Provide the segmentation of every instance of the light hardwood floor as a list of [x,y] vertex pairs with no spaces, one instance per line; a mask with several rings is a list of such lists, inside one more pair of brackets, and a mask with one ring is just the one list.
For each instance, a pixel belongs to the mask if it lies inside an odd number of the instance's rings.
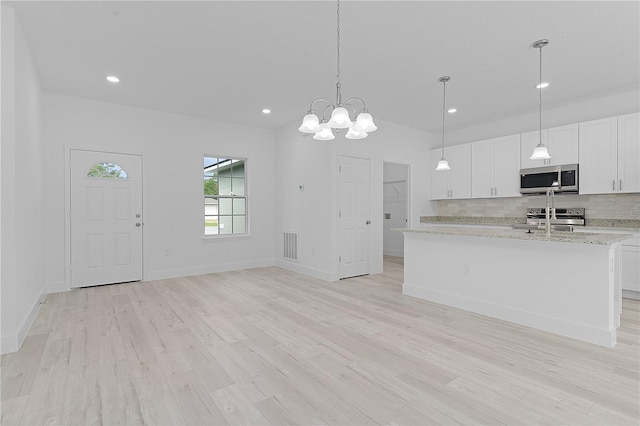
[[362,424],[639,424],[639,351],[640,303],[625,299],[617,346],[612,350],[401,295],[402,259],[386,257],[385,273],[328,283],[273,267],[151,282],[96,287],[49,295],[20,351],[2,356],[2,424]]

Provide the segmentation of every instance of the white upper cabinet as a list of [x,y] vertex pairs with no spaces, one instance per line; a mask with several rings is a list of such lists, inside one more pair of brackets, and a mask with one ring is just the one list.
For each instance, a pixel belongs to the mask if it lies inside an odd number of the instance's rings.
[[579,163],[578,149],[579,145],[578,138],[578,124],[569,125],[542,130],[542,143],[548,148],[551,158],[547,160],[532,160],[529,158],[534,149],[540,143],[540,132],[537,131],[521,134],[521,168],[526,168]]
[[462,199],[471,197],[471,145],[469,144],[445,147],[444,157],[448,160],[451,170],[447,171],[436,171],[435,169],[442,155],[441,149],[435,149],[431,151],[432,181],[432,194],[431,199]]
[[617,174],[618,180],[618,192],[625,193],[640,192],[640,113],[635,113],[618,117],[618,170]]
[[472,198],[509,197],[515,197],[520,196],[519,190],[520,148],[520,135],[513,135],[489,140],[476,142],[471,144],[472,174]]
[[584,194],[618,193],[617,170],[618,155],[617,150],[617,117],[609,118],[580,123],[579,128],[580,143],[579,158],[579,193]]
[[569,125],[547,129],[548,148],[551,158],[547,161],[547,165],[557,165],[574,164],[578,163],[579,157],[579,143],[578,139],[579,133],[579,128],[578,124]]

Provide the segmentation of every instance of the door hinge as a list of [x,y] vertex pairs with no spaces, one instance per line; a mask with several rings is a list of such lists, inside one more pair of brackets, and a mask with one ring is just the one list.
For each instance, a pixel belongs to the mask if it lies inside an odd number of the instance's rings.
[[342,168],[340,165],[339,167],[339,172],[343,171],[342,170]]
[[339,217],[341,217],[341,211],[339,211]]

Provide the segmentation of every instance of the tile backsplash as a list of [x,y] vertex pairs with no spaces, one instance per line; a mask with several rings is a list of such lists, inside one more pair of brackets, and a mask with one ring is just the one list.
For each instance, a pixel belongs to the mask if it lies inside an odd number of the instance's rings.
[[[436,215],[441,216],[497,217],[524,217],[527,208],[540,207],[546,207],[546,198],[543,194],[511,198],[468,199],[454,200],[441,200],[437,201]],[[591,195],[561,194],[555,196],[555,206],[560,208],[569,207],[584,207],[586,219],[640,219],[640,193],[632,194]]]

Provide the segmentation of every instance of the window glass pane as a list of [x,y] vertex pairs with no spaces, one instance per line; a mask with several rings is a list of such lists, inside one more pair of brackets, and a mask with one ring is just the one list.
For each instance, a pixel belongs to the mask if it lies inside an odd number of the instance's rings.
[[218,190],[219,183],[218,185],[218,179],[214,177],[209,177],[208,179],[205,175],[204,182],[204,195],[218,195],[219,191]]
[[245,177],[244,168],[244,160],[241,160],[234,163],[233,162],[232,169],[232,175],[234,178],[241,177],[239,178],[243,178]]
[[90,178],[107,179],[128,179],[128,175],[118,164],[104,162],[96,164],[89,169],[86,176]]
[[231,234],[233,231],[232,220],[232,216],[220,216],[219,221],[219,233],[222,234]]
[[244,215],[245,213],[245,199],[243,198],[235,198],[237,199],[233,199],[233,214],[236,215]]
[[234,195],[239,196],[244,196],[245,194],[245,179],[239,178],[233,178],[232,183],[232,191]]
[[231,178],[229,177],[219,177],[218,180],[218,186],[219,194],[222,195],[231,195]]
[[220,198],[219,201],[219,214],[224,215],[229,215],[233,214],[232,205],[232,199],[230,198]]
[[243,216],[239,216],[235,215],[234,217],[233,215],[233,232],[234,234],[241,233],[246,233],[246,216],[242,215]]

